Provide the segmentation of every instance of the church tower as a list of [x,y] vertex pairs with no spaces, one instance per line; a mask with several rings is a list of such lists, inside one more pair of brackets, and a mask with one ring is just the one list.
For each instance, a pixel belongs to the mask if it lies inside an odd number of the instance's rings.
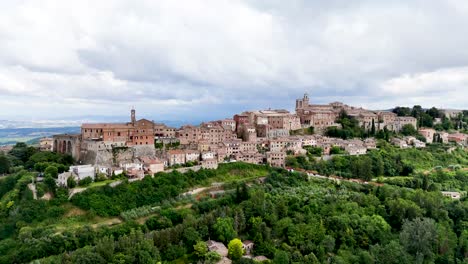
[[132,125],[135,125],[136,121],[136,117],[135,110],[132,106],[131,115],[131,121]]
[[309,97],[307,93],[305,93],[302,99],[296,99],[296,110],[299,109],[306,107],[309,105]]

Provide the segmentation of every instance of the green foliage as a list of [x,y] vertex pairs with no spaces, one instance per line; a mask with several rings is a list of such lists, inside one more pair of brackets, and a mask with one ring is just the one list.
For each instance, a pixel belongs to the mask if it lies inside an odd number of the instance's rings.
[[325,134],[330,137],[336,137],[340,138],[345,139],[360,137],[366,137],[365,129],[359,126],[359,121],[353,117],[349,116],[345,111],[342,111],[336,121],[337,123],[341,124],[341,128],[333,127],[328,127]]
[[75,181],[74,177],[69,177],[67,180],[67,187],[71,189],[71,188],[75,188],[77,185],[76,181]]
[[142,180],[131,183],[125,182],[115,187],[105,186],[87,189],[87,190],[74,196],[71,201],[75,205],[83,209],[88,210],[92,209],[100,216],[116,216],[123,212],[131,209],[148,205],[154,205],[166,200],[177,197],[181,193],[185,191],[191,186],[203,183],[208,183],[210,179],[214,179],[225,180],[231,177],[237,179],[243,177],[258,177],[266,174],[267,168],[259,165],[240,163],[230,163],[228,164],[221,164],[217,170],[200,170],[196,172],[189,172],[184,174],[174,171],[167,173],[159,173],[152,177],[146,177]]
[[56,182],[54,178],[51,177],[53,176],[48,175],[46,177],[45,175],[44,182],[45,184],[50,192],[55,193],[56,191],[57,185],[56,187]]
[[194,252],[199,259],[204,259],[207,253],[208,253],[208,249],[207,244],[203,241],[199,241],[192,247],[194,248]]
[[0,174],[1,174],[9,173],[10,168],[12,165],[12,163],[9,157],[5,155],[0,153]]
[[151,206],[143,206],[135,208],[123,212],[119,215],[126,221],[133,220],[146,216],[147,216],[159,211],[160,208],[159,207]]
[[23,143],[17,143],[8,154],[18,159],[20,162],[25,163],[27,162],[32,155],[38,152],[38,150],[33,147],[27,146],[27,144]]
[[401,129],[400,133],[404,135],[405,136],[413,136],[418,135],[418,132],[414,126],[410,124],[405,124]]
[[[35,174],[24,171],[0,180],[0,192],[3,196],[0,202],[0,263],[28,263],[37,259],[42,263],[155,263],[216,263],[221,256],[208,251],[204,241],[211,239],[220,240],[233,251],[227,242],[236,237],[255,241],[254,255],[264,255],[276,263],[464,263],[468,250],[468,204],[465,198],[458,200],[443,197],[437,190],[463,190],[468,183],[465,169],[466,153],[462,150],[455,150],[450,154],[437,147],[429,150],[397,150],[384,143],[381,148],[361,157],[335,156],[331,161],[317,162],[307,156],[294,160],[300,165],[332,172],[341,172],[343,176],[383,175],[402,172],[410,166],[415,170],[430,168],[435,164],[461,164],[461,168],[441,169],[428,172],[409,172],[409,177],[382,177],[383,186],[377,186],[310,178],[304,174],[280,169],[239,164],[228,164],[217,170],[186,173],[160,173],[133,183],[124,182],[116,187],[105,186],[92,188],[75,195],[69,203],[67,189],[59,188],[51,201],[31,200],[27,186]],[[208,185],[214,179],[241,179],[263,176],[266,170],[268,174],[263,184],[252,182],[225,184],[226,194],[218,198],[202,197],[198,200],[177,197],[195,185]],[[72,225],[62,226],[57,223],[71,217],[105,222],[89,222],[89,226]],[[106,216],[119,216],[123,223],[112,226],[101,224],[110,220]],[[78,206],[85,215],[72,216],[68,209]],[[402,182],[404,188],[386,182],[391,179]],[[251,260],[239,259],[238,263],[252,263]]]
[[323,153],[323,148],[319,147],[309,146],[304,146],[304,149],[307,150],[308,154],[312,156],[315,156],[320,157]]
[[399,106],[395,107],[392,111],[392,112],[397,114],[399,116],[411,116],[412,112],[412,109],[408,107],[400,107]]
[[232,260],[236,260],[240,259],[243,255],[244,254],[243,245],[241,241],[241,240],[236,238],[231,240],[228,245],[228,255]]
[[217,218],[216,222],[213,227],[218,239],[226,243],[234,238],[237,234],[233,226],[234,225],[234,221],[231,217],[228,217],[224,218]]
[[151,230],[159,230],[171,227],[173,226],[171,219],[168,218],[164,216],[160,216],[162,217],[152,217],[147,220],[146,221],[145,223],[148,229]]
[[79,179],[78,185],[81,186],[86,186],[90,185],[93,181],[94,180],[90,177],[86,177],[84,178],[80,180]]
[[330,150],[330,154],[343,154],[346,152],[338,146],[332,146]]
[[280,250],[275,253],[275,255],[273,261],[274,264],[289,264],[290,262],[289,255],[284,251]]
[[54,166],[48,166],[44,171],[45,178],[46,177],[51,177],[56,179],[58,176],[58,168]]
[[421,263],[426,262],[431,262],[434,258],[434,253],[436,248],[437,242],[437,230],[436,224],[434,220],[429,218],[417,218],[411,221],[405,219],[402,230],[400,234],[400,240],[402,245],[408,253],[416,257],[416,260]]

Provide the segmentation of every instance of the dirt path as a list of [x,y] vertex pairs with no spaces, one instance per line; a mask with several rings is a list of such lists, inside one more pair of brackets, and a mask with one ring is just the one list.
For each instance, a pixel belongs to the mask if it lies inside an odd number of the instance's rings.
[[30,190],[32,191],[33,195],[33,199],[36,200],[37,200],[37,192],[36,185],[34,183],[30,183],[27,185]]

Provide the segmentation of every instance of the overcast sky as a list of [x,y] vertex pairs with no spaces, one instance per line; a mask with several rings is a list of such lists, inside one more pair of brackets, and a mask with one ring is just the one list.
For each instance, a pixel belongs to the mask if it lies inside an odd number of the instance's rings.
[[312,102],[323,103],[339,100],[349,104],[383,110],[398,105],[420,104],[425,107],[468,108],[468,0],[404,0],[398,1],[350,0],[263,0],[150,0],[146,1],[100,0],[67,1],[63,0],[0,1],[0,118],[15,119],[39,118],[43,119],[90,115],[126,116],[133,105],[139,117],[147,116],[157,120],[195,120],[221,118],[244,110],[270,107],[293,110],[295,99],[308,91]]

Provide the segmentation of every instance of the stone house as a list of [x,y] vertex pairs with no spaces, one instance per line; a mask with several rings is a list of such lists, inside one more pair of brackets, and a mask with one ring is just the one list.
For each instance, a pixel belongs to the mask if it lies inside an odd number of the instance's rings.
[[367,148],[363,146],[346,146],[345,149],[349,154],[350,155],[363,155],[367,153]]
[[252,253],[254,245],[254,242],[249,240],[248,240],[242,242],[243,246],[243,247],[245,254],[250,255]]
[[164,161],[158,159],[147,157],[141,157],[140,159],[143,164],[143,167],[145,171],[149,171],[148,172],[153,174],[164,171]]
[[182,150],[174,149],[176,150],[169,150],[167,153],[167,157],[169,165],[170,166],[172,166],[178,164],[185,164],[186,162],[185,158],[186,158],[185,152]]
[[406,148],[408,148],[408,145],[406,141],[398,138],[392,138],[391,141],[392,144],[399,147],[403,149]]
[[217,169],[218,167],[218,160],[214,158],[209,158],[211,159],[205,159],[201,161],[201,167],[205,169]]
[[185,162],[192,162],[199,161],[200,159],[200,152],[197,150],[185,150]]
[[422,135],[426,140],[426,143],[433,143],[434,134],[437,132],[434,129],[430,128],[420,128],[418,131],[418,133]]
[[266,153],[266,155],[267,163],[271,165],[269,166],[276,167],[285,167],[286,153],[287,152],[279,151],[270,151]]

